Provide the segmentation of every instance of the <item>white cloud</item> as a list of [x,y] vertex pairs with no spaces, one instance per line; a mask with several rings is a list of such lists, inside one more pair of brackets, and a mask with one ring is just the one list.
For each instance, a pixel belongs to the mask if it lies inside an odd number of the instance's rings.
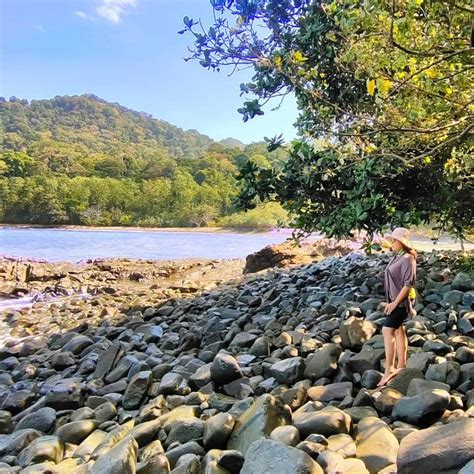
[[113,23],[118,23],[121,21],[121,17],[125,12],[128,8],[136,6],[136,0],[101,0],[102,4],[96,9],[98,15]]
[[74,14],[79,17],[85,19],[87,18],[87,16],[84,12],[80,11],[75,11]]
[[46,30],[46,29],[43,25],[39,24],[37,24],[36,26],[35,24],[35,29],[40,32],[45,32]]

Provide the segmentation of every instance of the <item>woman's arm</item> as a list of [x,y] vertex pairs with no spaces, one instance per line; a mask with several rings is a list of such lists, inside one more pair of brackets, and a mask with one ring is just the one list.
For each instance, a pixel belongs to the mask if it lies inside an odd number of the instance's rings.
[[407,298],[411,287],[405,286],[404,286],[399,293],[396,298],[393,302],[387,304],[385,310],[385,314],[389,314],[402,302]]

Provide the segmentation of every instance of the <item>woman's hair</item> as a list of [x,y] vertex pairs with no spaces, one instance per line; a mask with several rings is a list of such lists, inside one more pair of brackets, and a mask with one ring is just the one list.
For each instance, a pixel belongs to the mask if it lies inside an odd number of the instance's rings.
[[402,245],[404,249],[408,254],[412,255],[415,259],[416,261],[417,257],[417,253],[415,249],[405,246],[402,242]]

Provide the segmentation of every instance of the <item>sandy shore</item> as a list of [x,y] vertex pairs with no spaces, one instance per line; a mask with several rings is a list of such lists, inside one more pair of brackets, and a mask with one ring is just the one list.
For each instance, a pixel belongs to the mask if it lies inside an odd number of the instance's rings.
[[184,233],[189,233],[193,234],[197,233],[218,234],[240,234],[245,233],[254,234],[279,233],[291,235],[292,229],[247,228],[215,227],[168,227],[164,228],[156,227],[136,227],[106,226],[102,227],[70,225],[60,226],[50,226],[23,224],[0,224],[0,229],[4,228],[23,229],[45,229],[70,231],[117,232],[155,232]]

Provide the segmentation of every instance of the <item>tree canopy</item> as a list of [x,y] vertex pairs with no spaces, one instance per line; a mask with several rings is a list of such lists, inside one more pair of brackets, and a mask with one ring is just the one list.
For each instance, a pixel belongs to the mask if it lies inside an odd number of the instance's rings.
[[[195,131],[184,131],[168,123],[102,100],[94,96],[87,95],[29,102],[15,98],[0,100],[0,131],[2,138],[0,153],[0,221],[7,223],[104,225],[179,226],[201,226],[220,223],[241,225],[243,218],[232,203],[238,191],[235,177],[238,165],[254,160],[270,164],[282,161],[287,154],[280,152],[269,153],[263,143],[247,145],[232,139],[219,143]],[[274,208],[260,207],[252,222],[254,226],[276,222]],[[279,207],[279,217],[284,219],[285,213]]]
[[[332,0],[325,2],[310,0],[212,0],[216,21],[208,30],[198,21],[186,17],[184,31],[195,36],[190,59],[197,59],[203,67],[211,69],[253,67],[254,73],[251,82],[241,85],[241,91],[247,98],[239,111],[246,121],[264,113],[266,102],[294,92],[300,111],[297,125],[303,139],[289,145],[290,159],[281,167],[266,169],[247,162],[240,173],[242,186],[238,203],[248,209],[260,201],[273,200],[281,203],[294,217],[294,227],[304,232],[321,230],[332,236],[348,236],[355,230],[366,230],[369,236],[392,225],[413,225],[433,221],[441,229],[462,237],[473,225],[473,140],[474,116],[472,79],[474,46],[473,41],[472,7],[467,1],[389,0]],[[281,145],[282,139],[276,138],[269,143],[271,149]]]

